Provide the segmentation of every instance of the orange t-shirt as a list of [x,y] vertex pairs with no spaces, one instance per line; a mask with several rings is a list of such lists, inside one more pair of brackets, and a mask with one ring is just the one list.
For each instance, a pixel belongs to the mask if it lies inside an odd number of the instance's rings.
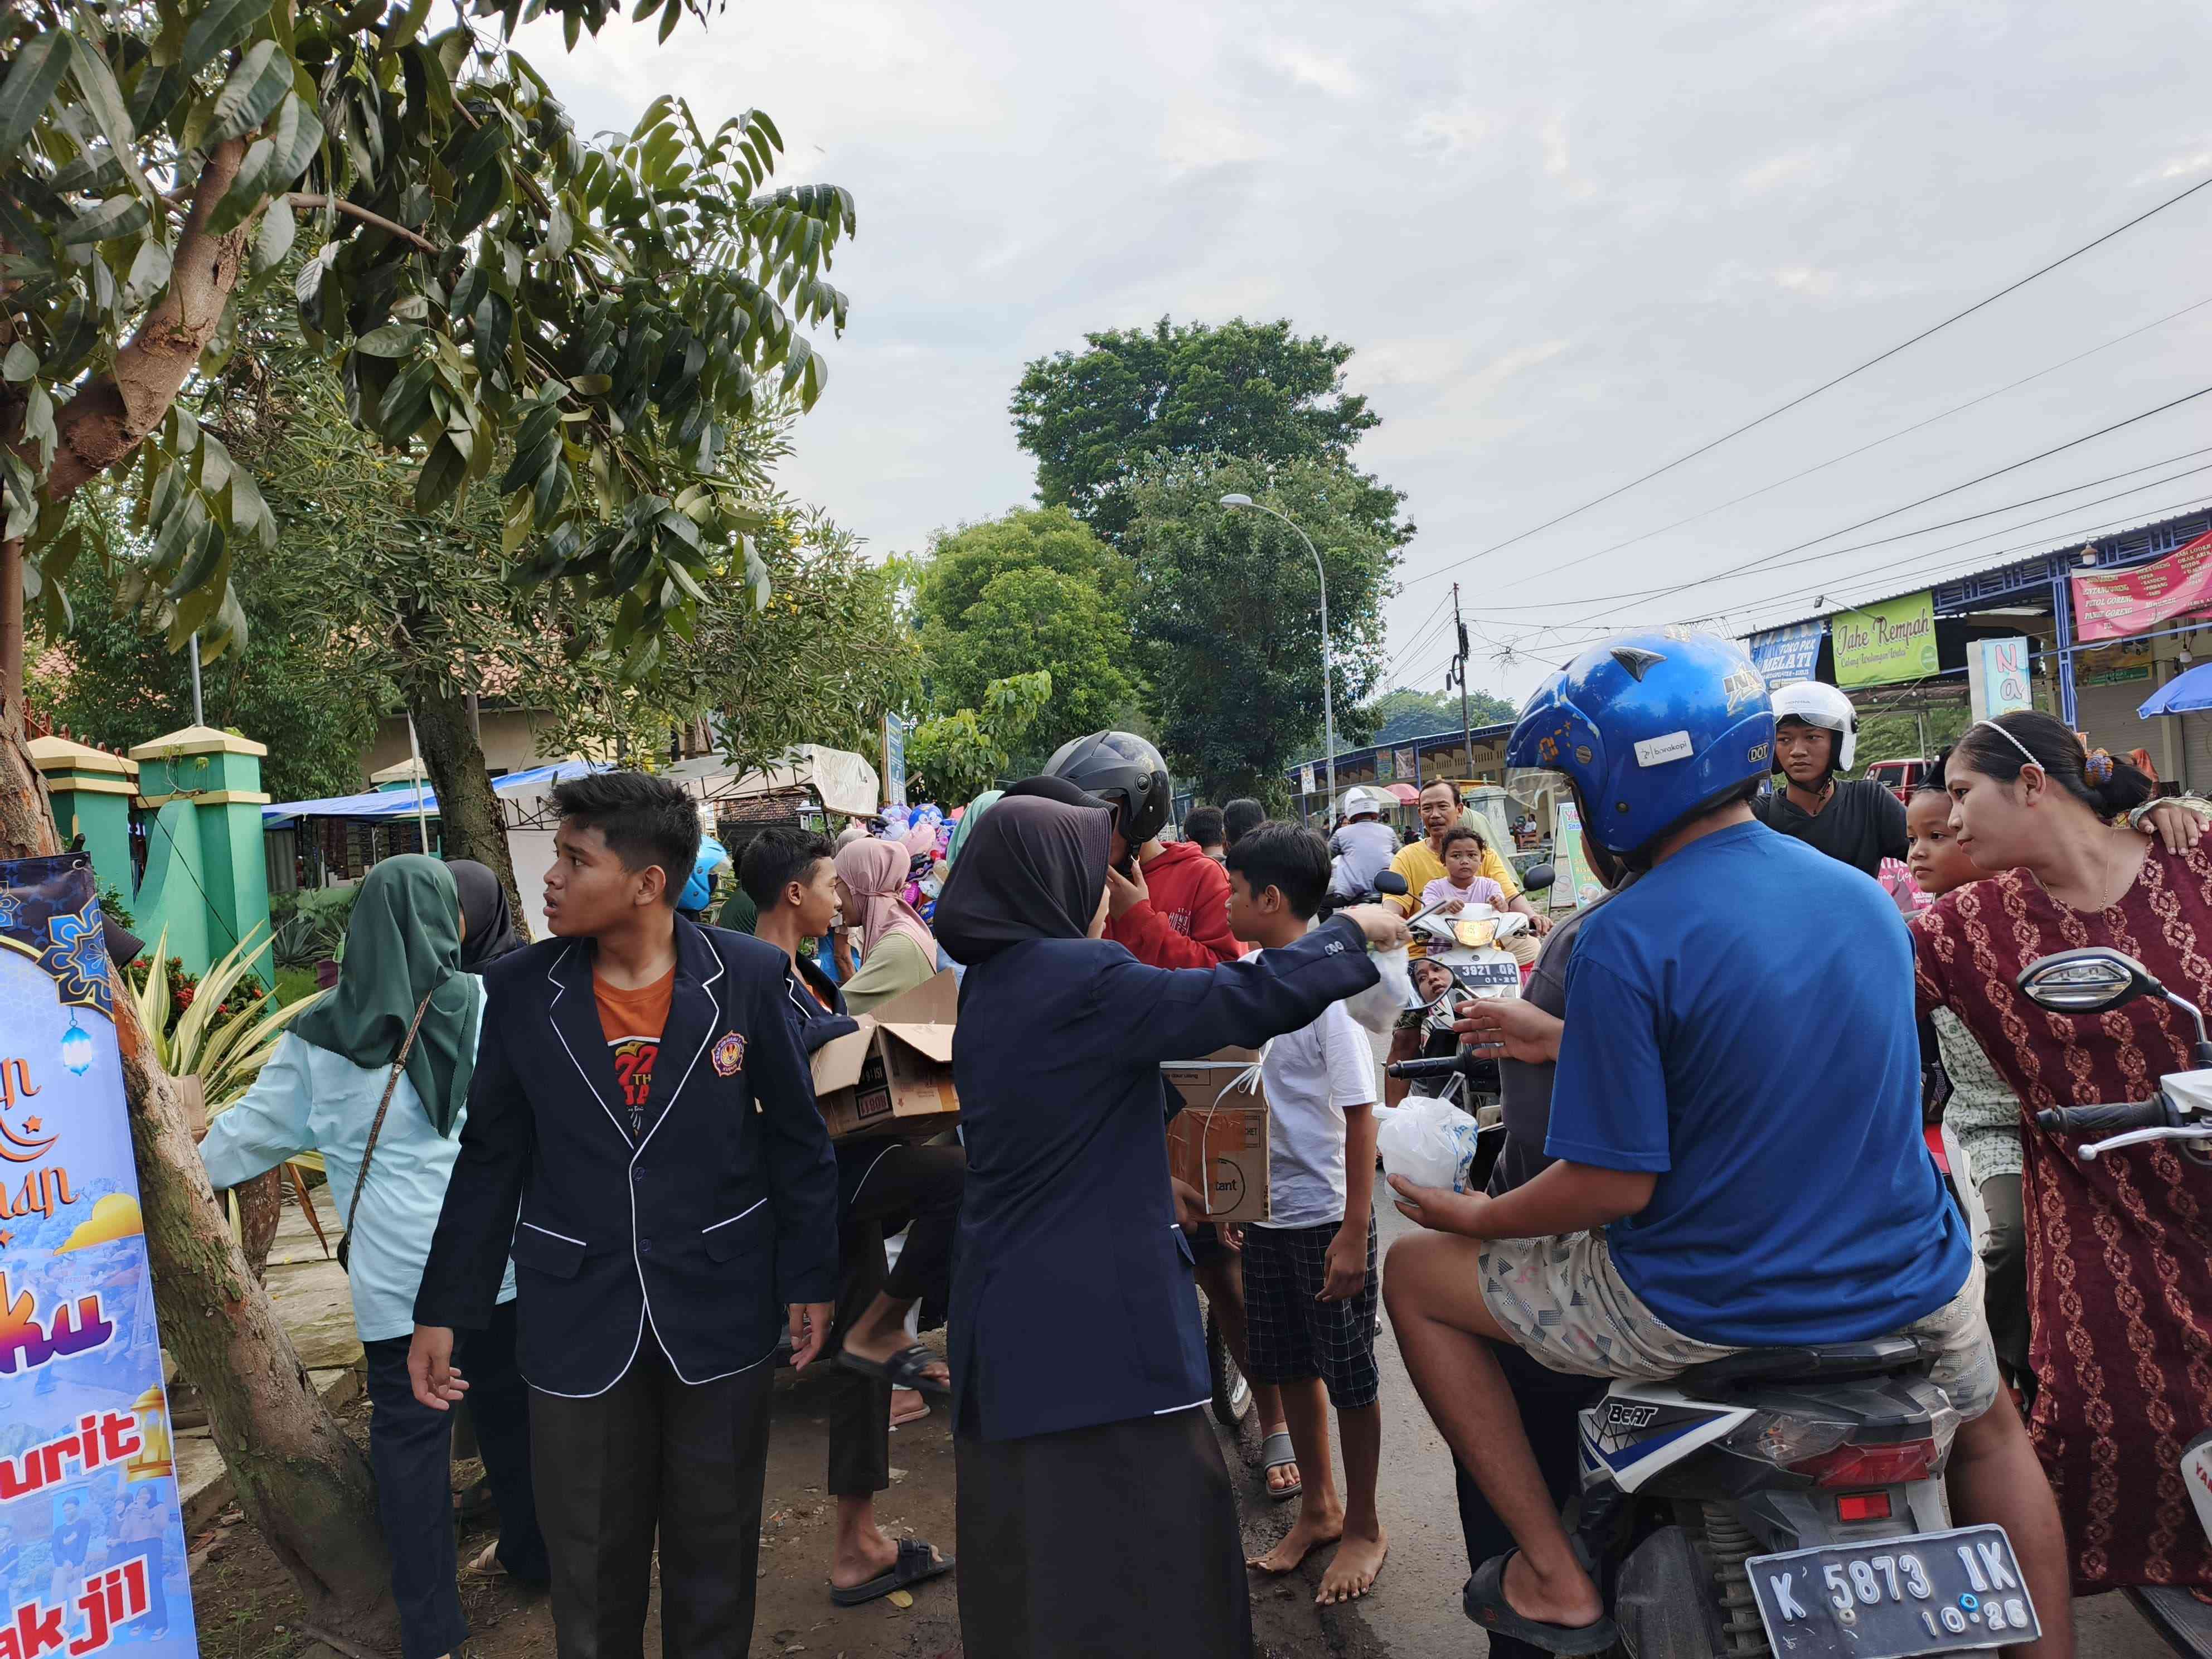
[[662,1036],[672,1005],[675,970],[672,965],[669,972],[651,984],[635,990],[614,987],[595,974],[593,979],[594,1000],[628,1114],[630,1134],[634,1141],[643,1133],[643,1117]]

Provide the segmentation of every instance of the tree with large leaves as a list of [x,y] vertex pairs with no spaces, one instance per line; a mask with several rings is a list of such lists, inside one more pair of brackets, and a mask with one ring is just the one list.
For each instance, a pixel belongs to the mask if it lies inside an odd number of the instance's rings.
[[[824,374],[804,329],[842,325],[847,304],[826,271],[855,221],[850,196],[835,186],[767,187],[782,140],[767,115],[750,111],[708,131],[680,102],[656,100],[627,139],[586,146],[537,70],[504,44],[525,16],[559,15],[570,47],[609,15],[608,0],[476,0],[485,23],[428,33],[432,0],[127,0],[106,9],[24,3],[0,14],[0,856],[53,851],[53,823],[21,740],[25,592],[58,612],[70,564],[89,549],[157,618],[173,649],[198,635],[209,657],[240,642],[246,620],[230,580],[240,546],[276,549],[276,522],[250,473],[178,398],[191,378],[222,367],[246,297],[295,264],[301,324],[331,364],[352,418],[404,460],[414,508],[428,514],[488,484],[497,493],[514,578],[611,605],[609,644],[625,674],[647,679],[718,579],[750,579],[764,599],[768,573],[746,539],[759,514],[719,465],[727,438],[772,388],[811,405]],[[170,1085],[127,1010],[118,1018],[164,1334],[202,1388],[242,1507],[301,1583],[312,1622],[343,1637],[386,1637],[392,1618],[365,1462],[307,1390],[304,1370],[216,1212]],[[88,481],[131,471],[131,533],[116,539],[72,504]],[[665,33],[712,0],[639,0]]]
[[1221,453],[1269,463],[1346,459],[1361,435],[1380,422],[1363,397],[1344,392],[1344,370],[1353,348],[1320,336],[1297,337],[1290,322],[1175,325],[1164,316],[1153,328],[1091,332],[1082,353],[1060,352],[1029,362],[1011,402],[1018,442],[1038,461],[1038,498],[1046,507],[1064,506],[1112,542],[1127,532],[1133,509],[1129,486],[1146,461]]
[[1315,562],[1293,531],[1264,514],[1224,510],[1220,495],[1243,493],[1289,516],[1311,538],[1327,574],[1331,684],[1337,708],[1350,708],[1366,697],[1381,673],[1382,608],[1404,530],[1393,514],[1376,520],[1377,492],[1395,507],[1396,496],[1338,461],[1308,459],[1278,465],[1217,456],[1156,460],[1133,479],[1127,492],[1131,517],[1121,544],[1136,564],[1135,628],[1146,650],[1161,744],[1202,799],[1216,800],[1277,789],[1281,771],[1322,732],[1323,650]]
[[1127,610],[1134,583],[1130,562],[1064,508],[1021,510],[938,536],[915,568],[914,610],[921,631],[932,707],[945,713],[984,706],[991,683],[1037,670],[1051,674],[1052,702],[1020,735],[1015,762],[1037,762],[1067,738],[1122,721],[1141,690]]

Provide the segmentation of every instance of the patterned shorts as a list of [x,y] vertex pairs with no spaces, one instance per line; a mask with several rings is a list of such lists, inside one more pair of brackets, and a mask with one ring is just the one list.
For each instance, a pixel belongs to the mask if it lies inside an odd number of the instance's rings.
[[1327,1253],[1340,1224],[1330,1221],[1309,1227],[1249,1226],[1245,1232],[1243,1269],[1250,1382],[1273,1385],[1318,1377],[1325,1382],[1332,1405],[1341,1411],[1373,1405],[1379,1396],[1379,1374],[1374,1357],[1377,1310],[1376,1228],[1370,1222],[1364,1285],[1360,1291],[1341,1301],[1324,1303],[1316,1299],[1327,1280]]
[[[1663,1322],[1620,1277],[1602,1231],[1589,1231],[1559,1237],[1492,1241],[1480,1250],[1481,1290],[1486,1309],[1520,1347],[1553,1370],[1582,1376],[1656,1381],[1745,1350],[1686,1337]],[[1929,1374],[1965,1420],[1975,1420],[1993,1405],[2001,1382],[1984,1307],[1984,1270],[1977,1258],[1962,1288],[1945,1306],[1893,1334],[1915,1338],[1932,1361]]]

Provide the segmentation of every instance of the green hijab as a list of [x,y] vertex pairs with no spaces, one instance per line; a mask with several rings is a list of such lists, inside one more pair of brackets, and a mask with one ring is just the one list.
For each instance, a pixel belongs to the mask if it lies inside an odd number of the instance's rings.
[[1003,797],[1004,791],[994,789],[982,793],[971,801],[953,830],[949,842],[945,861],[948,872],[975,824],[986,811]]
[[349,921],[343,966],[337,987],[294,1022],[291,1030],[307,1042],[337,1054],[365,1068],[389,1067],[398,1057],[418,1006],[429,997],[406,1062],[407,1074],[438,1134],[449,1136],[465,1102],[476,1057],[472,1025],[482,981],[459,969],[460,914],[456,883],[445,864],[427,856],[404,854],[374,865],[362,882]]

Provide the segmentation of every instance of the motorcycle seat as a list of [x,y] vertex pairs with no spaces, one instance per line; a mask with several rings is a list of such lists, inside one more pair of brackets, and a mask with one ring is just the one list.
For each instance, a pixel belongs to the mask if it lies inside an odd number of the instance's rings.
[[1897,1373],[1912,1369],[1922,1358],[1919,1344],[1907,1336],[1887,1336],[1854,1342],[1750,1350],[1687,1369],[1673,1380],[1676,1386],[1693,1395],[1723,1392],[1756,1382],[1821,1381]]

